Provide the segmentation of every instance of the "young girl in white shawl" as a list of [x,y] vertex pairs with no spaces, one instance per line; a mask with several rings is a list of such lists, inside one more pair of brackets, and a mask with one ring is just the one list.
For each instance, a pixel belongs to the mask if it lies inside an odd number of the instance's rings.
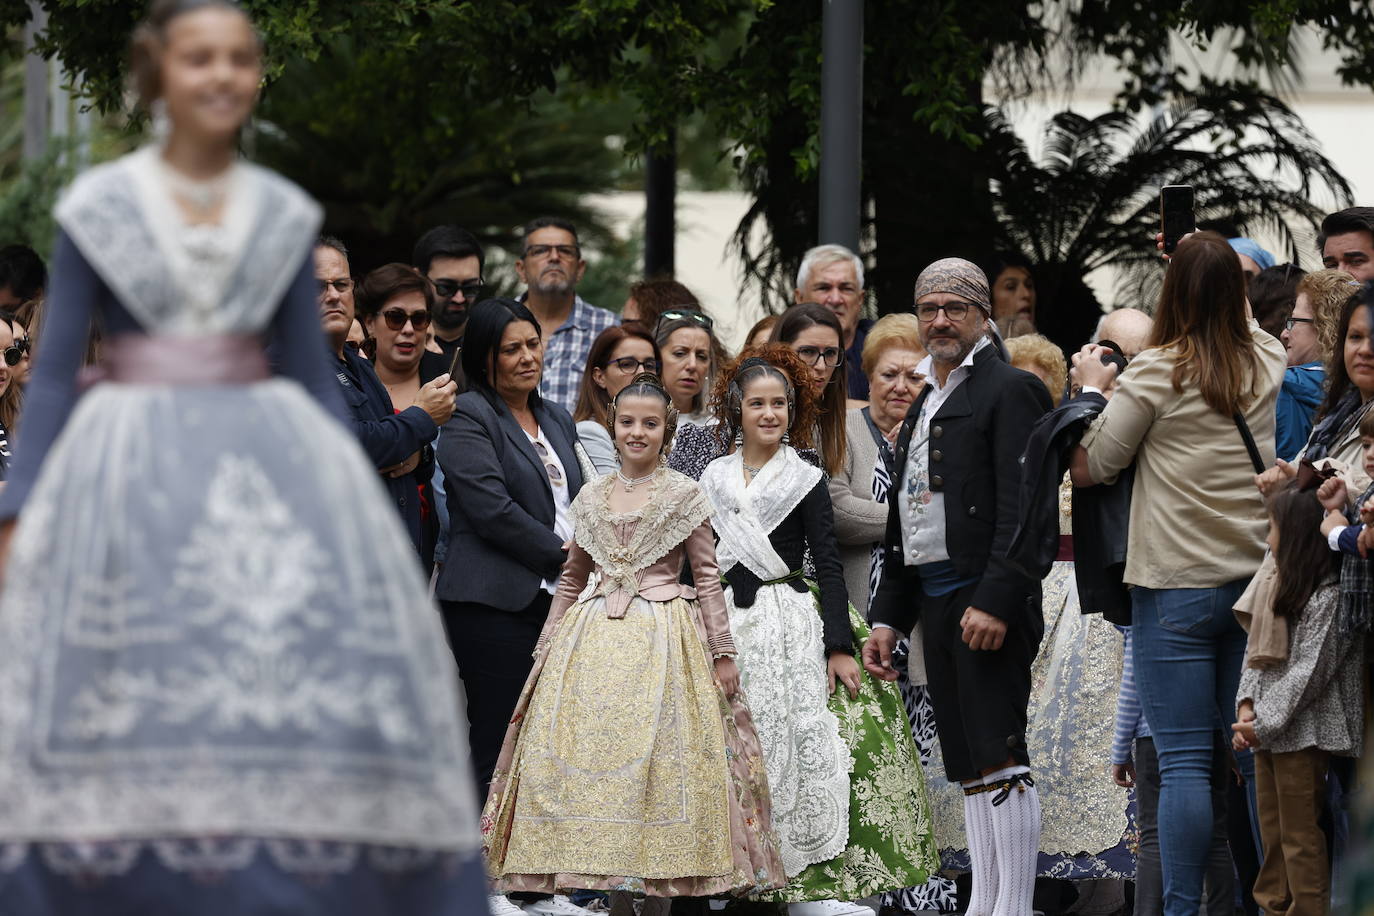
[[[937,865],[923,777],[898,693],[892,685],[872,680],[854,658],[869,631],[849,606],[833,531],[833,514],[823,472],[800,457],[790,442],[807,446],[817,412],[807,365],[787,346],[750,347],[721,377],[715,390],[721,430],[736,449],[708,465],[700,483],[710,502],[743,688],[751,704],[763,748],[788,886],[780,894],[794,916],[872,916],[871,908],[844,902],[924,882]],[[814,582],[807,575],[803,559],[808,553],[815,569]]]

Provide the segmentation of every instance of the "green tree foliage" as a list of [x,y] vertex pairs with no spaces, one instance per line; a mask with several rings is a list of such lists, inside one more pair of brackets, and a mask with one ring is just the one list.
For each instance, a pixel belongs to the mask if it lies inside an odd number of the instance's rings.
[[1323,212],[1311,202],[1315,196],[1349,206],[1351,190],[1295,114],[1276,98],[1252,88],[1206,84],[1199,91],[1177,96],[1170,107],[1145,123],[1121,110],[1090,119],[1070,112],[1059,113],[1046,126],[1041,157],[1035,161],[1000,110],[989,110],[985,153],[991,166],[998,246],[1023,253],[1035,263],[1042,325],[1062,347],[1076,347],[1089,337],[1102,308],[1082,279],[1091,271],[1109,265],[1124,268],[1120,302],[1148,308],[1157,294],[1163,267],[1148,240],[1158,228],[1158,188],[1167,184],[1189,184],[1195,188],[1195,212],[1199,220],[1225,220],[1247,233],[1261,231],[1280,238],[1288,260],[1297,262],[1300,243],[1309,246]]
[[326,227],[343,238],[357,254],[356,271],[394,260],[408,262],[415,239],[430,226],[453,222],[469,228],[487,244],[515,251],[520,224],[535,215],[559,215],[575,221],[592,247],[608,245],[608,234],[597,217],[580,202],[584,195],[616,186],[623,158],[608,148],[595,112],[580,112],[539,92],[537,99],[513,107],[472,105],[430,96],[410,79],[420,63],[395,49],[340,39],[314,60],[290,60],[267,90],[259,108],[252,142],[256,159],[296,179],[326,207]]
[[[457,172],[426,189],[418,176],[433,176],[433,149],[467,149],[462,131],[473,121],[522,145],[531,139],[514,124],[540,115],[530,101],[539,90],[618,91],[633,104],[633,125],[625,134],[630,153],[658,145],[694,111],[703,114],[716,136],[736,142],[735,166],[757,201],[737,236],[752,270],[765,289],[780,287],[816,234],[821,0],[416,0],[245,0],[268,43],[272,81],[288,76],[296,62],[319,62],[341,40],[383,55],[382,65],[370,73],[383,104],[358,114],[357,128],[384,136],[400,207],[459,208]],[[1180,34],[1199,47],[1221,39],[1233,45],[1245,66],[1279,72],[1289,66],[1294,29],[1313,25],[1341,58],[1340,74],[1349,82],[1374,85],[1374,5],[1348,0],[1184,0],[1178,3],[1142,3],[1137,0],[865,0],[863,199],[871,283],[884,310],[905,307],[914,273],[935,256],[986,252],[999,238],[998,215],[1010,211],[994,197],[994,178],[1004,166],[991,153],[996,125],[985,116],[983,88],[990,76],[1000,97],[1071,84],[1089,57],[1106,54],[1126,73],[1118,108],[1128,113],[1184,97],[1199,86],[1198,75],[1170,56],[1171,36]],[[51,17],[44,47],[84,77],[96,103],[107,108],[120,104],[123,44],[144,0],[41,0]],[[0,24],[18,23],[28,15],[25,0],[0,0]],[[377,210],[357,216],[399,226],[402,216]],[[756,225],[766,230],[767,246],[754,249],[747,242]],[[354,190],[341,186],[334,212],[343,214]],[[361,172],[375,179],[376,163]]]
[[[912,281],[922,265],[947,254],[981,257],[1006,236],[997,226],[998,213],[1021,204],[997,198],[993,179],[1004,165],[988,142],[996,125],[984,117],[983,86],[989,77],[1002,96],[1020,97],[1038,89],[1070,85],[1093,54],[1110,56],[1127,75],[1116,107],[1131,115],[1148,106],[1186,99],[1200,86],[1199,75],[1169,56],[1175,30],[1200,47],[1223,38],[1235,47],[1244,67],[1280,71],[1291,65],[1291,37],[1300,26],[1315,26],[1342,58],[1340,73],[1347,82],[1374,85],[1374,6],[1342,0],[1191,0],[1170,4],[1117,0],[1082,3],[1019,2],[1015,0],[866,0],[862,191],[871,280],[881,310],[907,308]],[[741,176],[756,200],[735,237],[753,276],[781,299],[806,247],[816,243],[820,68],[820,2],[771,7],[756,18],[743,47],[720,74],[713,107],[722,131],[741,140]],[[1237,83],[1213,89],[1247,99],[1254,87]],[[1217,111],[1218,122],[1198,132],[1228,134],[1227,116]]]

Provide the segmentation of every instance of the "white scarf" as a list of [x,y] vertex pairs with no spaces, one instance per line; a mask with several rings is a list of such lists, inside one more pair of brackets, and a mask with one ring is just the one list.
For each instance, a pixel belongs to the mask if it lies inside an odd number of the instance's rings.
[[723,573],[741,563],[763,581],[781,578],[793,572],[772,547],[768,536],[797,506],[822,478],[822,471],[806,462],[790,446],[782,445],[748,485],[744,481],[742,451],[712,461],[701,477],[701,486],[712,506],[712,525],[720,539],[717,549],[718,564]]

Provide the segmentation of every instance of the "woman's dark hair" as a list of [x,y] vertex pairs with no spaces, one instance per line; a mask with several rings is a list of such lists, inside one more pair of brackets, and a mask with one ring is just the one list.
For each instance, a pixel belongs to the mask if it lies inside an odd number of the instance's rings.
[[1332,572],[1338,554],[1333,554],[1321,532],[1321,525],[1325,512],[1317,498],[1315,490],[1299,490],[1296,481],[1289,481],[1268,499],[1268,514],[1278,533],[1278,546],[1274,553],[1277,575],[1277,586],[1273,603],[1273,613],[1293,621],[1300,617],[1311,596]]
[[1255,320],[1264,330],[1277,338],[1284,329],[1284,325],[1294,308],[1298,287],[1306,272],[1292,263],[1265,268],[1250,278],[1247,288],[1247,295]]
[[241,5],[233,0],[154,0],[145,19],[134,31],[130,39],[129,56],[129,71],[139,103],[145,109],[162,94],[161,77],[161,57],[168,27],[173,20],[183,15],[206,9],[224,9],[239,12],[252,27],[251,18]]
[[[1345,366],[1344,346],[1354,312],[1358,307],[1374,307],[1374,280],[1363,284],[1352,294],[1341,309],[1335,342],[1327,369],[1328,386],[1326,396],[1315,418],[1319,420],[1332,411],[1350,389],[1352,384]],[[1374,331],[1374,313],[1370,314],[1371,331]]]
[[[461,354],[462,366],[469,389],[479,391],[496,407],[503,403],[495,388],[491,375],[495,360],[505,330],[509,324],[520,321],[529,322],[542,337],[542,330],[537,320],[524,304],[516,300],[505,298],[494,298],[481,301],[470,311],[465,329]],[[530,407],[543,403],[537,387],[530,395]]]
[[1223,237],[1213,232],[1198,232],[1181,242],[1168,267],[1156,311],[1149,346],[1174,349],[1177,354],[1172,376],[1173,389],[1182,393],[1185,382],[1198,390],[1205,403],[1228,418],[1244,408],[1255,395],[1259,381],[1258,356],[1245,314],[1246,290],[1245,277],[1234,251]]
[[990,287],[994,286],[1002,273],[1009,268],[1022,268],[1034,278],[1034,268],[1030,260],[1019,252],[1009,251],[998,251],[983,259],[979,265],[983,270]]
[[622,341],[628,338],[643,340],[651,346],[654,359],[661,363],[659,348],[649,332],[634,324],[611,326],[600,333],[590,348],[573,415],[574,422],[591,420],[604,425],[611,400],[605,388],[597,384],[593,376],[594,369],[606,370],[612,354]]
[[701,310],[699,300],[685,285],[671,278],[651,278],[637,281],[630,286],[629,297],[638,305],[639,317],[632,320],[637,322],[652,333],[656,329],[660,315],[665,311],[676,308]]
[[[846,456],[847,371],[843,363],[835,368],[818,404],[819,416],[817,424],[820,437],[818,447],[826,471],[833,476],[843,469]],[[770,343],[792,344],[807,328],[820,325],[834,330],[842,352],[844,348],[844,335],[839,320],[829,308],[818,303],[808,302],[791,306],[781,315],[770,336]]]
[[436,294],[432,283],[416,269],[398,262],[381,265],[367,274],[358,286],[355,298],[358,317],[371,318],[377,315],[393,297],[406,293],[419,292],[424,296],[427,310],[432,312],[436,304]]

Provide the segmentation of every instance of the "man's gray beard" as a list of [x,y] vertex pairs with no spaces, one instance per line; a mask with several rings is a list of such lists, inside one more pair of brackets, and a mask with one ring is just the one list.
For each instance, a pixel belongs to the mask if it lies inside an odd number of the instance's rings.
[[[951,341],[959,344],[960,348],[956,356],[947,359],[936,354],[934,350],[927,346],[927,351],[936,364],[946,364],[952,367],[957,367],[962,364],[969,354],[977,344],[977,340],[966,343],[961,340],[955,339]],[[937,345],[944,342],[938,340]]]
[[541,295],[565,295],[572,292],[575,288],[570,278],[561,281],[557,281],[551,284],[546,284],[541,280],[537,280],[530,285],[531,290]]

